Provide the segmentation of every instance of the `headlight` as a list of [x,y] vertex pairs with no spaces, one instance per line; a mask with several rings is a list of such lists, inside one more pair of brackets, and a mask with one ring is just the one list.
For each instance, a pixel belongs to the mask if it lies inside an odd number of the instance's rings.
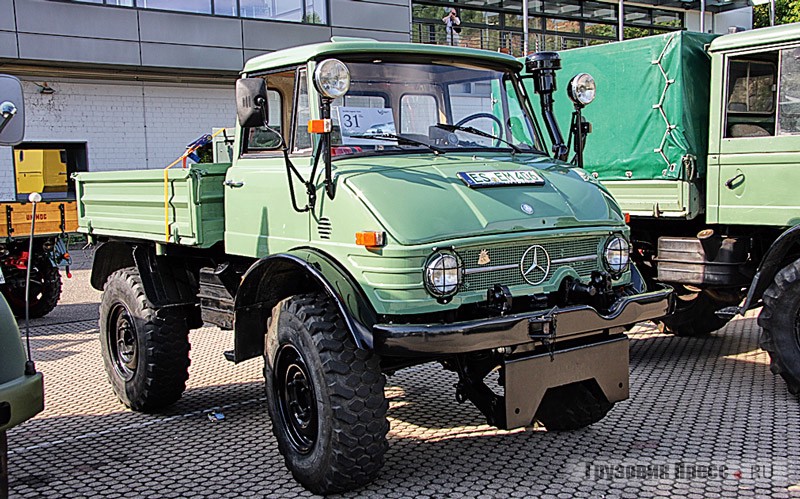
[[319,63],[316,68],[314,74],[314,81],[318,91],[325,97],[333,99],[343,96],[349,90],[350,82],[350,74],[346,65],[342,62],[336,59],[328,59]]
[[613,276],[618,276],[628,269],[630,258],[630,246],[627,240],[620,236],[613,236],[606,244],[604,252],[604,260],[607,267]]
[[425,264],[424,273],[424,280],[426,288],[431,295],[438,298],[447,298],[455,295],[461,283],[462,275],[462,269],[460,260],[454,253],[438,252],[431,256]]
[[569,97],[576,105],[585,106],[589,104],[594,100],[596,93],[596,86],[595,81],[591,75],[587,73],[579,73],[571,79],[567,87],[567,92]]

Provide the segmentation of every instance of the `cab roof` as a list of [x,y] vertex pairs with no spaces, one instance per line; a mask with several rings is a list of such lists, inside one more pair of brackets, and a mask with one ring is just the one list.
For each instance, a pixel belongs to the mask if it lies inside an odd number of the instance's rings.
[[411,54],[429,57],[433,60],[437,58],[451,59],[455,58],[462,59],[466,58],[479,60],[509,67],[517,71],[522,70],[522,63],[510,55],[483,50],[457,47],[411,43],[385,42],[361,38],[349,38],[333,37],[330,42],[301,46],[282,50],[258,56],[247,61],[242,72],[249,73],[280,67],[303,64],[307,61],[340,55],[369,54],[382,55]]
[[754,47],[776,43],[782,43],[800,40],[800,23],[792,23],[792,24],[763,28],[720,36],[710,43],[709,52],[713,52]]

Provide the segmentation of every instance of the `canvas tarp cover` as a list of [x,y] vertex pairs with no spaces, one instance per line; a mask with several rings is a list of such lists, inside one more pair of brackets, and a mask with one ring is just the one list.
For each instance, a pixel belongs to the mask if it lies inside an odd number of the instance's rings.
[[683,159],[687,154],[695,157],[698,177],[705,177],[708,130],[710,60],[704,48],[716,36],[683,31],[627,41],[561,51],[562,67],[557,76],[556,114],[566,141],[572,110],[571,102],[564,95],[568,82],[576,73],[587,72],[595,78],[597,85],[597,98],[583,110],[584,118],[592,123],[592,133],[588,136],[585,151],[585,169],[605,180],[672,180],[687,179]]

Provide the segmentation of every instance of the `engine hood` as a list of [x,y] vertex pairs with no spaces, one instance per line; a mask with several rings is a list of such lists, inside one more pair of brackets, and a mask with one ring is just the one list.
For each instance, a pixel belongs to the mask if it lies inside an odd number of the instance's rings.
[[[335,165],[337,182],[352,190],[390,234],[401,244],[423,244],[460,237],[550,229],[624,224],[622,213],[613,199],[602,186],[582,171],[544,156],[530,155],[481,155],[448,153],[444,155],[414,155],[367,157],[336,160]],[[468,187],[458,174],[464,172],[506,172],[510,171],[533,171],[545,180],[542,185],[505,185],[477,188]]]

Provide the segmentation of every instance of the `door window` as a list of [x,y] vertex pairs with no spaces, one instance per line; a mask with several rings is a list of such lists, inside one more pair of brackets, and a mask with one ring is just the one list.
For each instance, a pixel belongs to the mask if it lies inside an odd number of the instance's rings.
[[745,137],[772,136],[775,131],[775,104],[777,65],[771,59],[777,60],[777,52],[754,55],[748,59],[742,58],[733,59],[729,62],[728,71],[728,82],[726,111],[727,115],[726,137],[736,138]]
[[800,48],[784,49],[781,54],[780,98],[779,107],[779,135],[800,134]]

